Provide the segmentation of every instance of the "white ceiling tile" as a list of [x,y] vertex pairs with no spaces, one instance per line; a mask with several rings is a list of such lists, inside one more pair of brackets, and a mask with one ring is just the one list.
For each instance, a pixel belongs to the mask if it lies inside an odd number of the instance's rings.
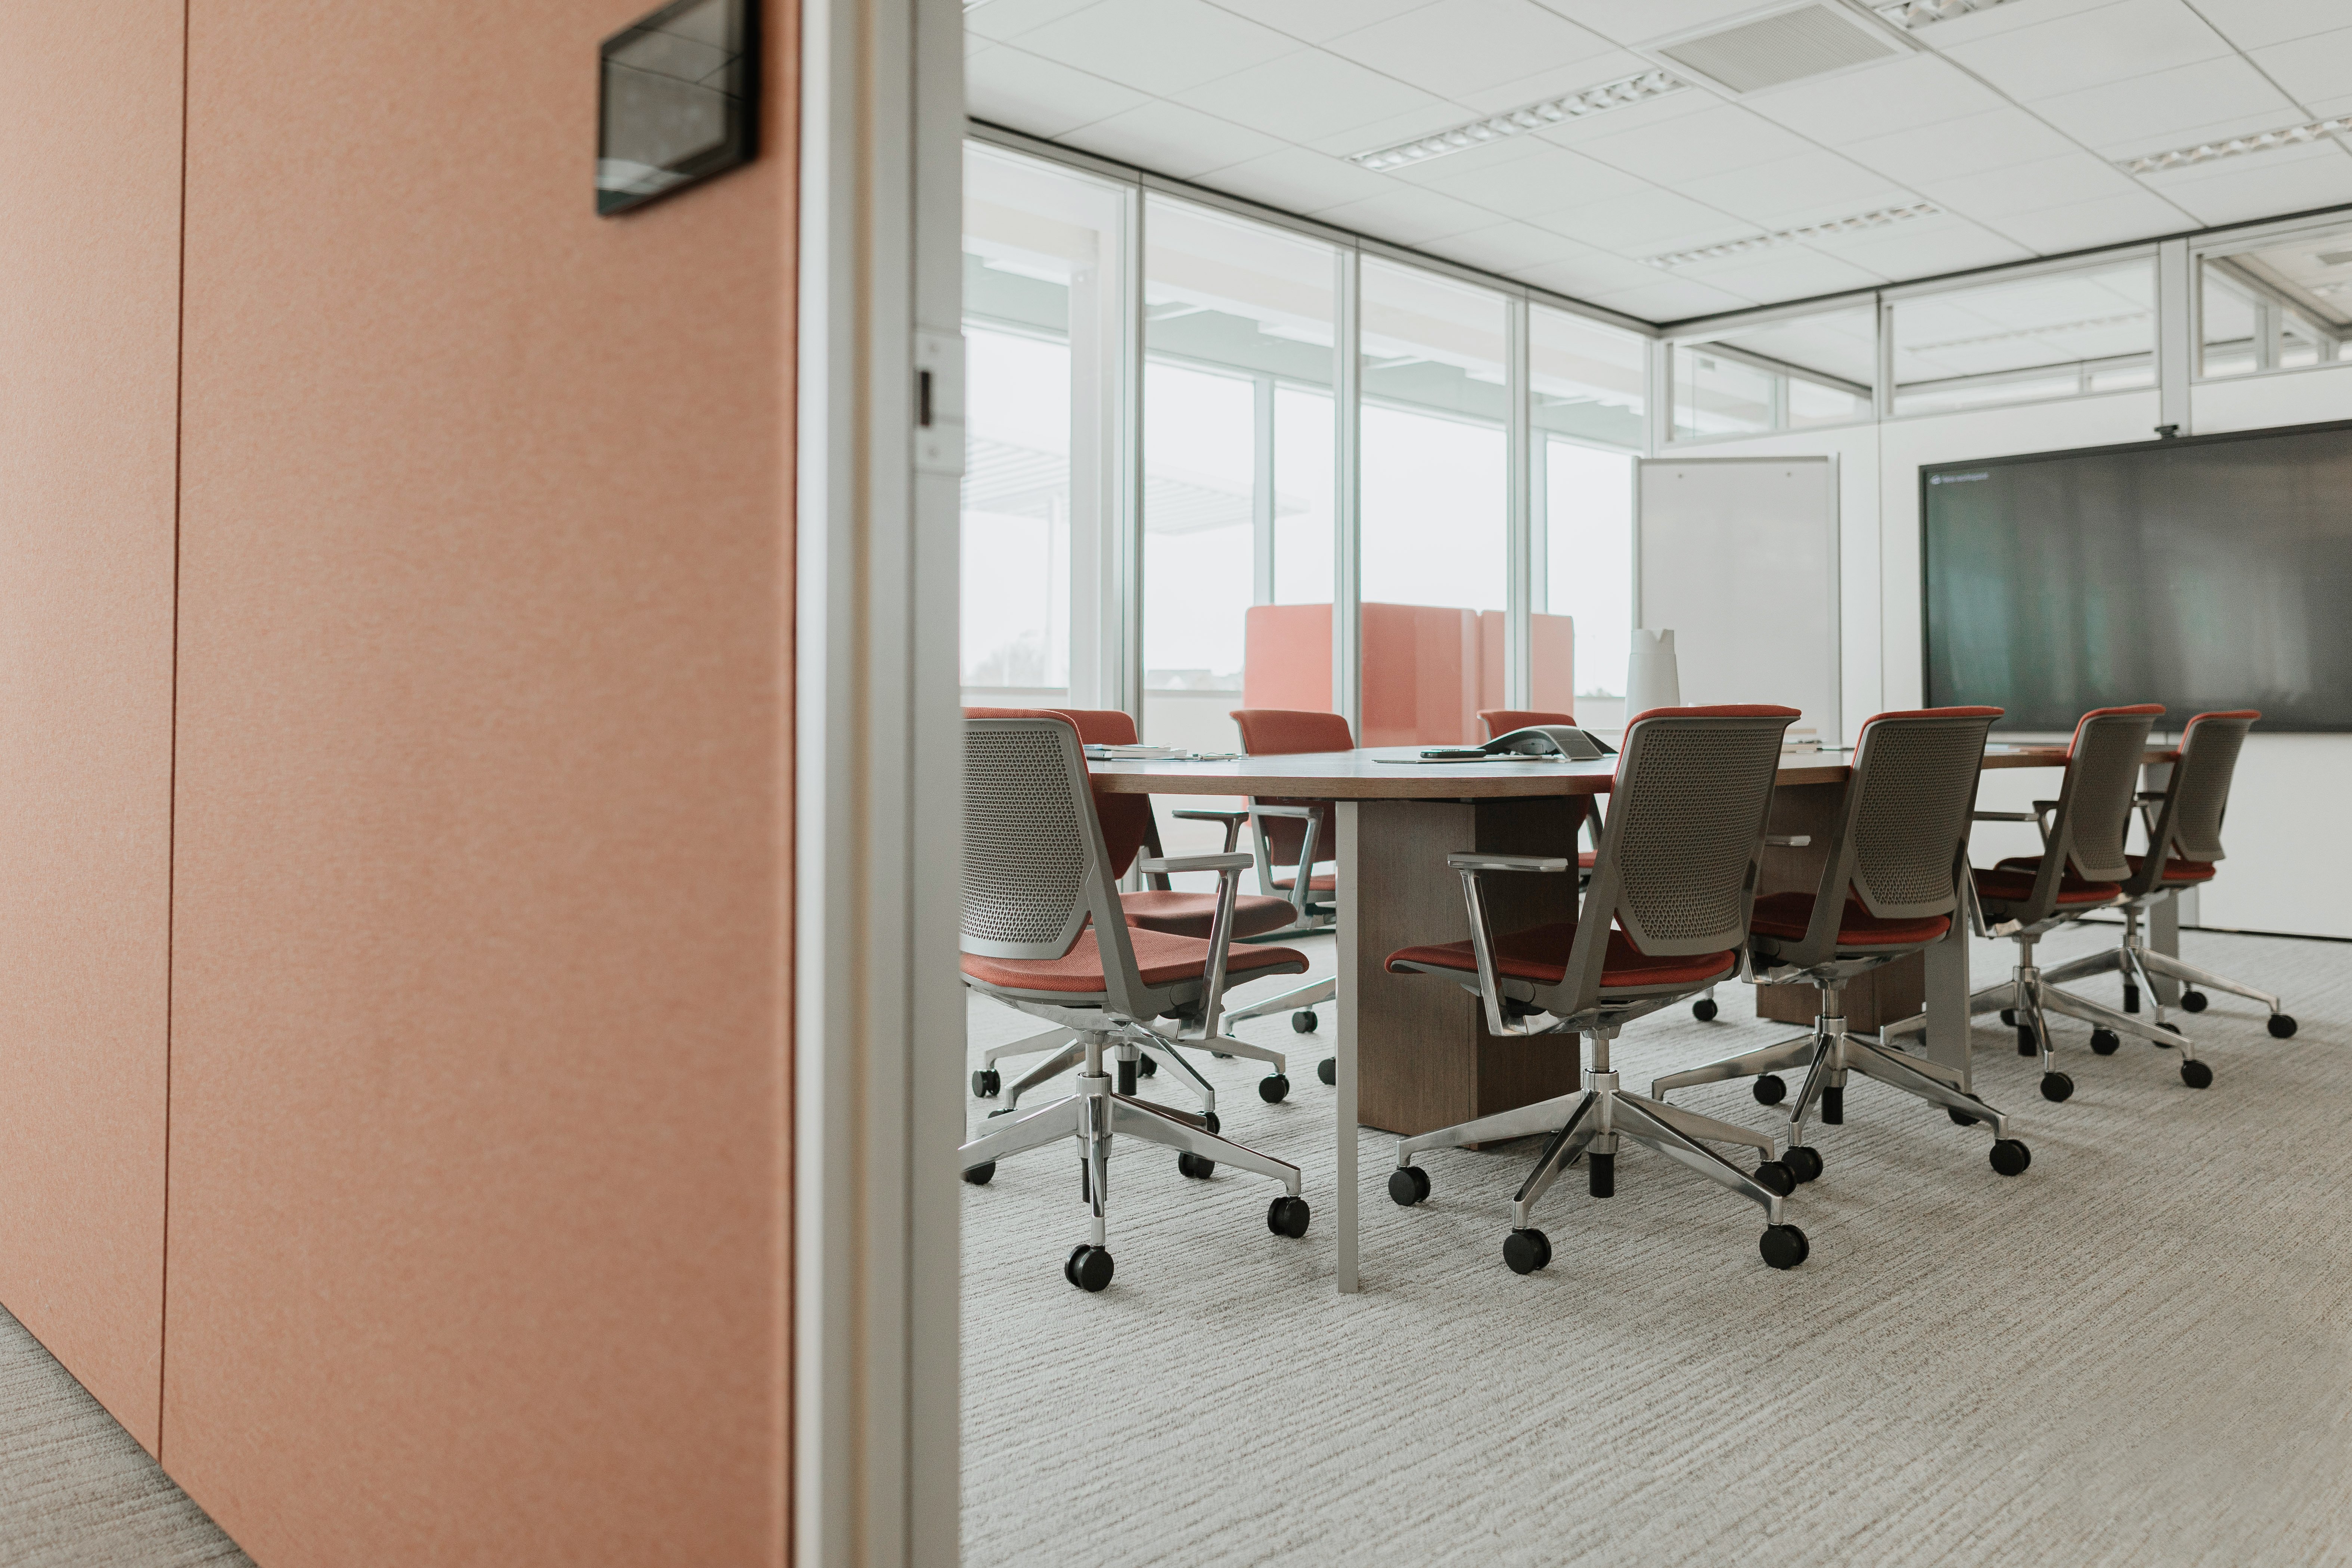
[[1637,45],[1653,38],[1665,37],[1736,17],[1757,9],[1756,0],[1538,0],[1546,7],[1622,44]]
[[1821,237],[1808,242],[1811,247],[1844,258],[1890,279],[1916,279],[2032,258],[2035,253],[1955,215],[1938,214],[1853,234]]
[[1435,192],[1401,188],[1375,196],[1346,203],[1312,214],[1317,219],[1400,245],[1416,246],[1495,224],[1496,213]]
[[[1483,114],[1496,113],[1638,75],[1653,68],[1654,62],[1629,51],[1611,47],[1605,52],[1498,82],[1494,86],[1454,95],[1464,105]],[[1517,68],[1524,69],[1529,62],[1520,61]]]
[[2206,19],[2240,48],[2250,50],[2343,26],[2346,14],[2344,0],[2198,0],[2198,7]]
[[1467,118],[1461,107],[1444,100],[1432,100],[1427,107],[1398,114],[1336,134],[1307,140],[1305,144],[1320,151],[1345,157],[1361,152],[1389,147],[1460,125]]
[[1712,285],[1689,280],[1661,277],[1657,281],[1593,299],[1591,302],[1654,322],[1670,322],[1736,310],[1759,302],[1751,297]]
[[2149,192],[2137,190],[2094,202],[2065,205],[2003,217],[1986,226],[2040,254],[2051,254],[2143,238],[2198,226],[2182,210]]
[[1577,150],[1612,166],[1659,184],[1673,184],[1710,174],[1747,167],[1812,150],[1811,142],[1743,109],[1720,105],[1619,133],[1579,141]]
[[1529,138],[1517,142],[1525,155],[1454,171],[1447,166],[1476,154],[1436,160],[1417,169],[1415,182],[1524,220],[1538,221],[1567,209],[1652,188],[1643,181],[1578,154]]
[[1284,144],[1272,136],[1239,126],[1175,102],[1159,100],[1090,123],[1060,138],[1068,144],[1178,179],[1187,179],[1279,150]]
[[1095,4],[1097,0],[992,0],[988,4],[964,12],[963,23],[966,33],[998,41],[1009,40],[1033,28]]
[[1667,190],[1652,188],[1573,208],[1547,217],[1541,226],[1555,229],[1582,242],[1636,259],[1651,254],[1745,237],[1756,232],[1753,225]]
[[1992,37],[1947,46],[1942,52],[1969,68],[2003,92],[2027,102],[2231,54],[2231,46],[2180,0],[2119,0],[2116,4],[2016,29]]
[[2098,200],[2138,190],[2132,179],[2092,153],[2077,151],[2061,156],[1982,173],[1923,183],[1920,189],[1936,203],[1965,216],[1990,220],[2011,213],[2031,212],[2064,203]]
[[2331,142],[2248,154],[2144,178],[2147,186],[2205,224],[2225,224],[2352,202],[2352,153]]
[[1350,152],[1382,144],[1370,128],[1412,114],[1433,119],[1433,130],[1465,119],[1458,108],[1428,92],[1316,49],[1304,49],[1170,96],[1184,104],[1291,142],[1314,143],[1331,137],[1352,138],[1361,130],[1365,137],[1336,151]]
[[[2352,26],[2347,26],[2253,51],[2251,58],[2293,98],[2307,102],[2341,96],[2352,83]],[[2338,6],[2338,18],[2352,18],[2352,4]]]
[[1397,186],[1390,177],[1307,148],[1291,147],[1219,170],[1203,183],[1222,191],[1297,213],[1307,213],[1386,193]]
[[1452,99],[1528,74],[1531,68],[1559,66],[1614,52],[1611,42],[1526,0],[1435,0],[1433,4],[1326,41],[1322,47],[1359,63],[1415,83]]
[[1298,40],[1198,0],[1097,0],[1097,4],[1020,34],[1021,47],[1040,56],[1099,74],[1157,96],[1168,96],[1300,49]]
[[1663,276],[1660,270],[1614,254],[1580,246],[1564,237],[1560,243],[1573,251],[1566,258],[1509,270],[1511,277],[1573,298],[1591,299],[1601,293],[1646,285]]
[[2029,5],[2000,5],[1991,9],[1965,14],[1909,32],[1914,41],[1928,47],[1947,51],[1955,45],[2012,32],[2117,4],[2120,0],[2034,0]]
[[2299,109],[2241,57],[2234,55],[2041,100],[2032,107],[2056,128],[2089,146],[2105,149],[2136,143],[2169,146],[2211,134],[2214,125],[2285,125],[2300,120]]
[[1146,94],[1008,46],[997,46],[969,58],[966,63],[966,109],[971,116],[1049,139],[1101,118],[1150,102]]
[[2023,109],[2006,107],[1989,113],[1846,143],[1840,149],[1848,159],[1908,185],[2020,163],[2078,150],[2076,144]]
[[1886,281],[1884,277],[1846,260],[1796,246],[1783,246],[1764,252],[1675,268],[1670,275],[1677,280],[1702,283],[1735,292],[1759,301],[1772,302],[1866,288]]
[[1916,195],[1885,177],[1829,152],[1811,150],[1793,156],[1728,173],[1678,182],[1675,190],[1771,231],[1915,202]]
[[2305,106],[2315,118],[2323,119],[2335,117],[2352,112],[2352,93],[2331,99],[2306,102]]
[[1439,256],[1488,270],[1507,273],[1516,268],[1543,264],[1580,247],[1566,237],[1524,223],[1507,222],[1432,241],[1426,247]]
[[1932,124],[2007,107],[2002,97],[1951,63],[1930,55],[1914,55],[1812,84],[1801,83],[1746,100],[1748,108],[1801,133],[1833,146],[1904,129]]
[[1221,8],[1313,44],[1365,26],[1431,4],[1433,0],[1211,0]]

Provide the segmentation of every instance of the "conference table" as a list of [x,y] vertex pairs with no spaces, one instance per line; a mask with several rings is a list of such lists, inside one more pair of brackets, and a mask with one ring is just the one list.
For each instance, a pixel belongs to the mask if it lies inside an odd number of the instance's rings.
[[[1340,1293],[1359,1291],[1359,1127],[1409,1135],[1575,1090],[1580,1084],[1580,1047],[1573,1037],[1502,1037],[1489,1034],[1475,997],[1428,976],[1389,974],[1384,959],[1404,946],[1469,939],[1459,877],[1444,862],[1454,851],[1575,857],[1582,811],[1568,809],[1568,798],[1608,794],[1616,759],[1424,763],[1412,746],[1198,761],[1145,760],[1092,763],[1097,787],[1111,793],[1317,799],[1336,803],[1337,1004],[1333,1010],[1337,1150],[1336,1279]],[[1815,888],[1847,776],[1851,752],[1788,748],[1777,774],[1770,833],[1811,839],[1805,846],[1767,848],[1759,893]],[[1969,1070],[1969,932],[1960,920],[1927,955],[1925,1054],[1966,1077]],[[1488,902],[1495,929],[1507,931],[1574,916],[1577,879],[1562,876],[1490,879]],[[2063,766],[2064,745],[1990,745],[1986,770]],[[2168,900],[2150,937],[2167,951],[2177,945]],[[2149,752],[2147,763],[2169,763],[2173,752]]]

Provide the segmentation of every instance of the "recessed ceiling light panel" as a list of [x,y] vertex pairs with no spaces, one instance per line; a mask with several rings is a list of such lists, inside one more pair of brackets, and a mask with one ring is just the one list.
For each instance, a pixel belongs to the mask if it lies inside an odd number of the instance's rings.
[[1873,9],[1884,19],[1908,31],[1916,31],[1929,25],[2007,4],[2011,0],[1895,0],[1895,3],[1874,5]]
[[1897,208],[1883,209],[1810,226],[1760,234],[1716,245],[1644,258],[1646,264],[1664,270],[1696,262],[1732,258],[1786,244],[1863,231],[1936,213],[1939,210],[1933,203],[1921,203]]
[[2116,166],[2128,174],[2145,174],[2257,152],[2312,142],[2330,134],[2352,132],[2352,115],[2340,117],[2179,148],[2127,160],[2116,160]]
[[1349,161],[1376,172],[1398,168],[1553,125],[1560,124],[1685,89],[1690,84],[1662,69],[1655,69],[1521,107],[1405,142],[1349,155]]

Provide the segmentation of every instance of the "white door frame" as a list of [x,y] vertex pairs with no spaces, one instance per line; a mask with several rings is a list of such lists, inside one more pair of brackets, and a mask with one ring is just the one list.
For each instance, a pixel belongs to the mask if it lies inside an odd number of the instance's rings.
[[[959,1188],[954,1151],[961,1137],[963,1004],[956,970],[961,776],[957,640],[961,427],[961,138],[964,121],[960,0],[801,0],[795,808],[793,1561],[805,1568],[926,1568],[955,1563],[958,1552]],[[919,428],[919,362],[929,374],[931,426]]]

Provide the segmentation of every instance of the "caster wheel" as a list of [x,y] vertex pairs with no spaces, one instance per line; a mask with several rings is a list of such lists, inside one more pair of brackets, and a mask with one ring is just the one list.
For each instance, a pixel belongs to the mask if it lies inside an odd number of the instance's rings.
[[[2178,1026],[2169,1022],[2159,1022],[2157,1026],[2160,1029],[2176,1036],[2183,1033]],[[2159,1039],[2152,1042],[2159,1048],[2169,1048],[2169,1043]]]
[[1213,1175],[1215,1165],[1213,1160],[1187,1152],[1180,1152],[1177,1163],[1180,1173],[1192,1179],[1207,1179]]
[[992,1180],[996,1169],[996,1161],[991,1160],[975,1166],[965,1168],[961,1174],[965,1183],[977,1186],[986,1185]]
[[2090,1038],[2091,1048],[2096,1055],[2106,1056],[2115,1054],[2120,1047],[2120,1037],[2114,1031],[2102,1027],[2094,1029]]
[[1327,1086],[1336,1086],[1336,1058],[1324,1058],[1318,1062],[1317,1071],[1318,1079]]
[[1221,1133],[1221,1121],[1214,1110],[1204,1112],[1202,1120],[1205,1130],[1213,1134]]
[[1969,1113],[1954,1109],[1948,1108],[1948,1117],[1956,1126],[1971,1126],[1979,1124],[1979,1119]]
[[1001,1073],[995,1068],[983,1068],[973,1072],[970,1077],[973,1095],[978,1098],[994,1098],[1001,1092]]
[[2033,1026],[2029,1023],[2016,1026],[2017,1046],[2018,1054],[2022,1057],[2037,1057],[2040,1053],[2040,1043]]
[[1791,1166],[1784,1162],[1769,1160],[1759,1163],[1754,1174],[1757,1181],[1778,1195],[1785,1197],[1793,1192],[1797,1183],[1797,1177]]
[[2127,1014],[2137,1014],[2140,1008],[2140,994],[2137,985],[2127,983],[2123,987],[2123,998],[2122,1010]]
[[2272,1037],[2283,1039],[2292,1037],[2296,1032],[2298,1025],[2292,1016],[2282,1014],[2273,1014],[2268,1020],[2268,1031]]
[[1794,1226],[1780,1225],[1768,1227],[1759,1239],[1759,1250],[1765,1261],[1774,1268],[1784,1270],[1794,1268],[1806,1260],[1810,1251],[1809,1243],[1803,1232]]
[[1695,1018],[1701,1022],[1712,1021],[1718,1016],[1719,1009],[1717,1005],[1713,999],[1702,998],[1692,1005],[1692,1012]]
[[1318,1016],[1313,1010],[1298,1010],[1291,1015],[1291,1026],[1297,1034],[1314,1034],[1320,1025]]
[[1141,1077],[1150,1078],[1156,1076],[1159,1069],[1159,1065],[1155,1058],[1147,1054],[1140,1056],[1138,1065],[1138,1071]]
[[1295,1239],[1303,1237],[1308,1229],[1311,1211],[1303,1198],[1286,1195],[1274,1199],[1269,1207],[1266,1223],[1271,1233]]
[[2203,1062],[2195,1060],[2184,1060],[2180,1065],[2180,1075],[2187,1087],[2201,1089],[2210,1087],[2213,1080],[2212,1069]]
[[991,1110],[988,1114],[988,1119],[993,1119],[1017,1113],[1017,1107],[1008,1106]]
[[2031,1155],[2026,1144],[2012,1139],[2001,1139],[1993,1143],[1989,1156],[1991,1166],[1997,1173],[2005,1176],[2014,1176],[2021,1173],[2030,1166]]
[[1809,1183],[1818,1179],[1823,1171],[1824,1162],[1819,1152],[1810,1146],[1791,1146],[1783,1152],[1780,1163],[1787,1167],[1799,1183]]
[[1286,1098],[1291,1085],[1286,1075],[1278,1072],[1263,1077],[1256,1088],[1261,1100],[1268,1103],[1278,1103]]
[[2018,1022],[2014,1008],[2005,1007],[2000,1010],[1999,1016],[2002,1025],[2015,1027]]
[[1754,1080],[1751,1091],[1756,1100],[1762,1105],[1774,1105],[1783,1102],[1787,1094],[1787,1087],[1783,1079],[1773,1074],[1763,1074]]
[[1411,1206],[1429,1197],[1432,1184],[1425,1171],[1416,1166],[1402,1166],[1392,1171],[1388,1180],[1388,1191],[1391,1200],[1401,1206]]
[[1213,1059],[1223,1060],[1233,1059],[1232,1055],[1228,1053],[1212,1051],[1211,1054]]
[[2062,1102],[2070,1098],[2074,1089],[2074,1082],[2069,1076],[2062,1072],[2053,1071],[2043,1075],[2041,1084],[2041,1092],[2045,1100],[2054,1102]]
[[1547,1267],[1551,1258],[1551,1247],[1543,1232],[1536,1229],[1514,1230],[1507,1238],[1503,1248],[1505,1263],[1516,1273],[1524,1276]]
[[2192,1014],[2204,1012],[2209,1004],[2209,998],[2204,993],[2184,988],[2179,1003],[2182,1010]]
[[1612,1198],[1614,1193],[1613,1173],[1614,1154],[1589,1154],[1587,1158],[1588,1171],[1588,1188],[1590,1195],[1595,1198]]
[[1107,1288],[1112,1278],[1114,1269],[1113,1260],[1106,1248],[1083,1245],[1073,1250],[1065,1265],[1066,1279],[1078,1288],[1090,1293],[1098,1292]]

